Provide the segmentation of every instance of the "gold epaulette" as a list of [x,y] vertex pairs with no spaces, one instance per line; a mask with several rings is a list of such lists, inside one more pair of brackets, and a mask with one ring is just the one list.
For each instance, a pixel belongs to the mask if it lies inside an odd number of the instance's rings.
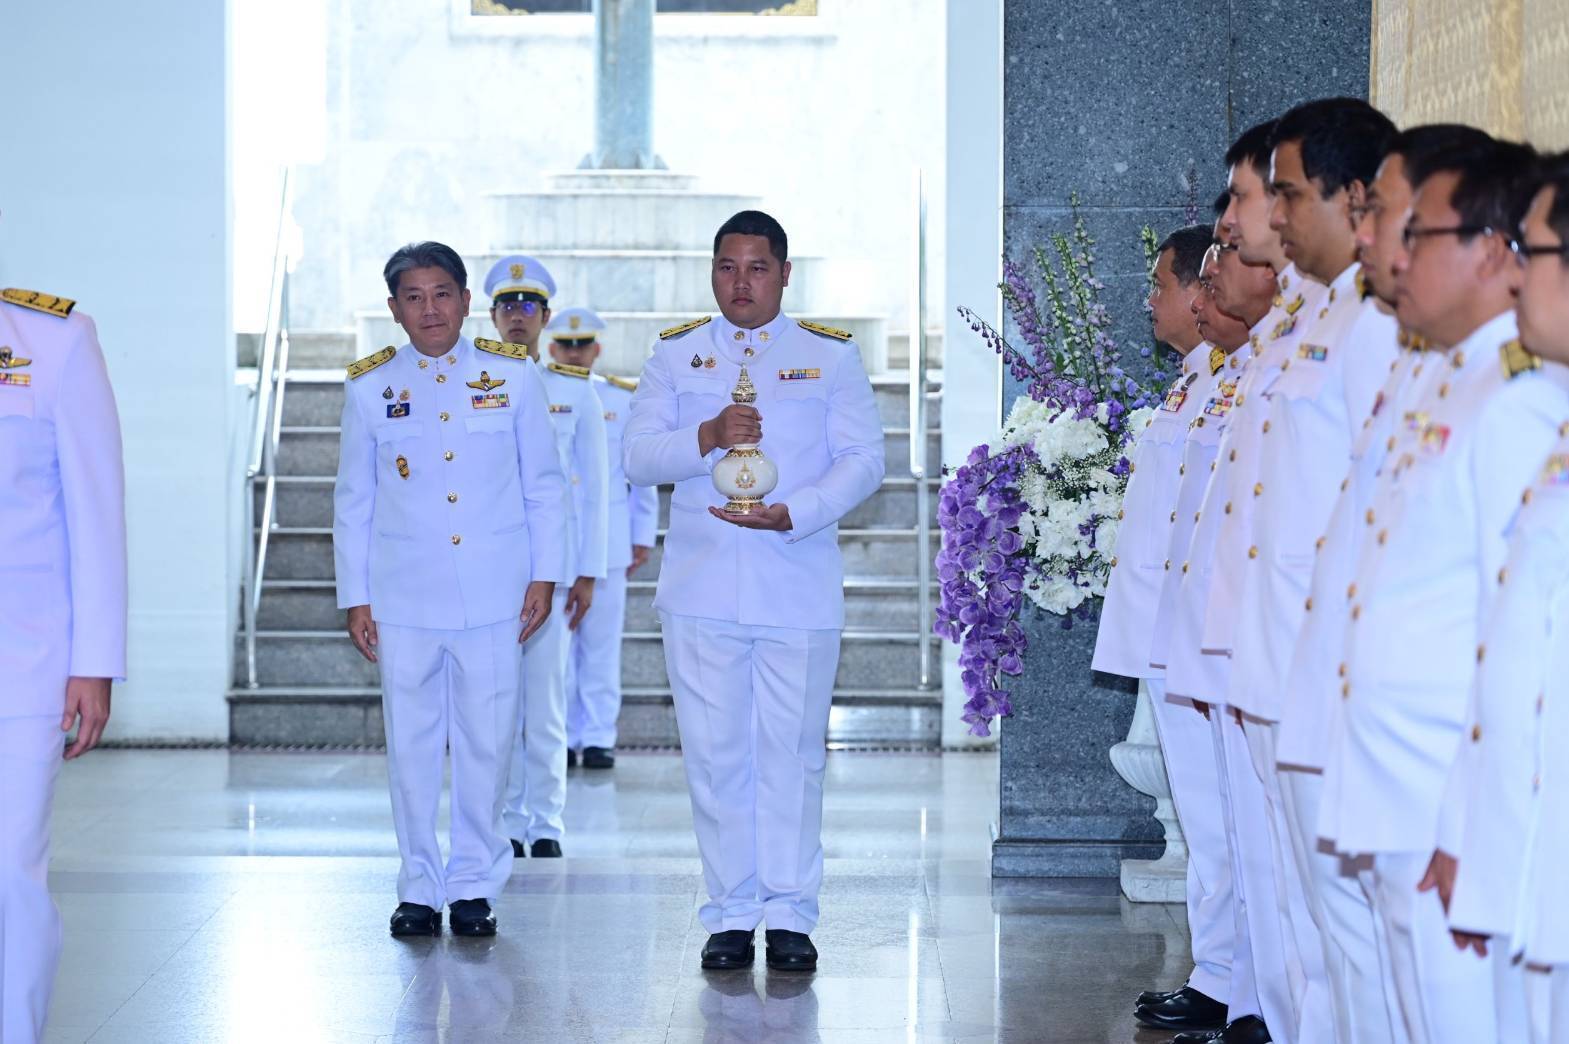
[[352,363],[346,368],[349,379],[356,379],[391,360],[396,355],[397,347],[389,346],[381,350]]
[[630,392],[635,392],[638,387],[638,381],[613,375],[607,375],[605,379],[609,383],[617,387]]
[[584,379],[590,378],[592,371],[588,368],[552,362],[546,367],[553,372],[564,375]]
[[851,332],[806,320],[798,320],[798,325],[802,328],[819,335],[841,341],[847,341],[852,340],[854,336]]
[[664,340],[674,338],[707,324],[712,320],[712,316],[705,316],[664,330],[659,333],[659,339]]
[[481,338],[475,338],[473,343],[478,350],[491,354],[524,361],[530,359],[527,347],[522,345]]
[[1226,359],[1226,355],[1225,351],[1217,347],[1211,349],[1209,356],[1209,364],[1211,376],[1215,375],[1224,365]]
[[1506,378],[1512,379],[1523,373],[1542,368],[1542,360],[1525,348],[1520,340],[1512,339],[1500,347],[1501,364]]
[[11,304],[53,315],[60,318],[67,318],[76,304],[74,300],[23,289],[7,288],[0,291],[0,298]]

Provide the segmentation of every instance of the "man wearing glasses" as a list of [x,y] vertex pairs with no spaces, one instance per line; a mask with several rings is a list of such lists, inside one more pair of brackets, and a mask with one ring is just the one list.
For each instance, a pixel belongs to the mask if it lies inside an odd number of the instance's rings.
[[[553,858],[562,856],[568,746],[566,675],[570,632],[575,631],[591,606],[595,582],[606,577],[608,526],[608,454],[603,406],[585,368],[551,362],[538,369],[547,393],[558,458],[569,483],[569,576],[576,577],[569,587],[556,588],[552,610],[543,627],[523,646],[521,740],[514,748],[505,801],[505,819],[515,857]],[[551,313],[548,303],[556,288],[550,272],[533,257],[514,255],[500,259],[488,272],[484,286],[492,299],[491,316],[504,341],[525,347],[530,360],[539,364],[539,340]]]
[[1412,1038],[1432,1041],[1529,1040],[1527,1026],[1499,1023],[1494,1011],[1524,1012],[1506,996],[1523,990],[1523,969],[1492,965],[1472,951],[1456,948],[1446,920],[1463,823],[1464,801],[1445,797],[1446,783],[1461,746],[1476,741],[1478,730],[1464,732],[1470,683],[1489,650],[1478,640],[1505,561],[1507,527],[1569,412],[1569,394],[1518,341],[1513,299],[1522,274],[1507,237],[1523,211],[1534,154],[1527,146],[1497,143],[1443,157],[1417,183],[1402,255],[1394,264],[1397,318],[1435,346],[1443,371],[1414,403],[1407,422],[1398,428],[1363,521],[1356,573],[1345,594],[1349,609],[1342,687],[1342,730],[1326,767],[1320,831],[1349,856],[1372,856],[1367,883],[1387,947],[1387,975]]

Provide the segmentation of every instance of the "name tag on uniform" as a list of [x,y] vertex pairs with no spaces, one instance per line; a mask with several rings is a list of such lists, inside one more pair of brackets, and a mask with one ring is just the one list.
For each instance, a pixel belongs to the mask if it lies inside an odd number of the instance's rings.
[[0,372],[0,386],[8,385],[22,387],[30,386],[31,380],[31,374],[25,374]]
[[569,404],[549,404],[549,410],[551,414],[569,414],[573,412],[573,407]]
[[791,369],[778,371],[778,376],[781,381],[819,379],[821,375],[820,369],[815,368],[807,369]]
[[478,394],[471,396],[472,409],[508,408],[510,404],[507,392],[496,393]]
[[1301,359],[1318,362],[1327,361],[1328,346],[1317,345],[1304,343],[1299,348],[1297,356]]
[[401,418],[409,416],[411,411],[411,403],[407,402],[399,402],[386,405],[386,416],[389,418]]

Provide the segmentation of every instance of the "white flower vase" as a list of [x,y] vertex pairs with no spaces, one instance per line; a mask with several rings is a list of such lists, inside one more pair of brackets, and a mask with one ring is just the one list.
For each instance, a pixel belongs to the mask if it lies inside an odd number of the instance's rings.
[[1156,798],[1155,817],[1164,829],[1166,847],[1161,857],[1155,860],[1122,860],[1120,876],[1121,890],[1128,899],[1135,902],[1181,903],[1186,901],[1187,847],[1176,817],[1147,686],[1141,681],[1134,716],[1126,739],[1111,748],[1110,758],[1118,774],[1139,792]]

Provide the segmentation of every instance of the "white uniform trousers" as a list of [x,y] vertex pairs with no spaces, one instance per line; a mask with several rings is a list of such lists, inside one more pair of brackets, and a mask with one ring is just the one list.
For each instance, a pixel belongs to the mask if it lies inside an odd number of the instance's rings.
[[61,949],[61,919],[47,888],[51,808],[62,757],[64,736],[58,715],[0,718],[0,872],[0,1040],[8,1044],[33,1044],[41,1038]]
[[1549,1040],[1551,1044],[1569,1044],[1569,964],[1559,964],[1552,967],[1549,975],[1548,998]]
[[1211,725],[1189,700],[1167,701],[1164,678],[1146,679],[1173,803],[1189,854],[1187,872],[1187,910],[1194,967],[1186,984],[1223,1004],[1230,996],[1235,929],[1229,847],[1227,843]]
[[1256,991],[1258,1012],[1227,1012],[1231,1019],[1240,1014],[1258,1014],[1265,1021],[1274,1040],[1286,1044],[1296,1044],[1297,1006],[1303,980],[1300,966],[1294,963],[1294,948],[1285,937],[1278,898],[1269,809],[1261,777],[1254,765],[1246,738],[1229,707],[1211,705],[1211,719],[1216,728],[1228,796],[1228,840],[1231,846],[1238,936],[1245,934],[1251,967],[1250,985]]
[[840,630],[753,626],[661,612],[665,658],[673,692],[696,833],[709,899],[700,909],[700,921],[710,933],[754,929],[761,920],[768,928],[810,933],[819,919],[818,897],[823,871],[821,828],[827,728],[841,639]]
[[566,678],[568,709],[568,744],[573,750],[588,747],[614,748],[617,738],[617,722],[622,700],[621,671],[621,649],[626,610],[628,579],[624,568],[611,567],[605,580],[596,580],[593,601],[576,631],[570,633]]
[[1273,883],[1283,942],[1287,945],[1287,967],[1296,969],[1302,978],[1295,985],[1296,1024],[1292,1030],[1274,1031],[1275,1038],[1306,1042],[1335,1041],[1335,1021],[1319,926],[1306,897],[1306,886],[1293,850],[1293,841],[1280,784],[1276,753],[1279,724],[1245,716],[1243,734],[1255,771],[1259,775],[1267,809]]
[[[398,899],[439,909],[448,902],[474,898],[496,899],[511,871],[511,850],[501,824],[502,797],[518,714],[518,622],[507,621],[455,631],[377,624],[392,805],[402,863],[398,885]],[[443,864],[436,830],[447,750],[451,751],[450,858]]]
[[[1437,891],[1416,891],[1431,861],[1431,852],[1376,853],[1372,868],[1364,877],[1387,949],[1386,975],[1393,984],[1400,1010],[1393,1015],[1401,1021],[1408,1039],[1419,1044],[1498,1042],[1493,963],[1469,951],[1456,948]],[[1520,1035],[1505,1040],[1523,1040]]]
[[506,790],[504,820],[509,837],[529,844],[542,839],[562,840],[564,832],[563,816],[566,799],[566,760],[567,746],[565,677],[569,632],[566,626],[565,605],[570,585],[562,584],[557,586],[550,614],[545,623],[522,648],[521,667],[522,708],[517,727],[519,741],[514,744]]
[[1342,1044],[1390,1044],[1404,1038],[1396,1019],[1398,1004],[1391,985],[1381,972],[1386,963],[1384,945],[1362,875],[1371,868],[1371,857],[1350,858],[1335,851],[1331,843],[1318,837],[1316,828],[1323,791],[1323,774],[1317,770],[1281,769],[1279,775],[1281,796],[1299,878],[1304,883],[1308,908],[1318,929],[1335,1026],[1335,1039]]

